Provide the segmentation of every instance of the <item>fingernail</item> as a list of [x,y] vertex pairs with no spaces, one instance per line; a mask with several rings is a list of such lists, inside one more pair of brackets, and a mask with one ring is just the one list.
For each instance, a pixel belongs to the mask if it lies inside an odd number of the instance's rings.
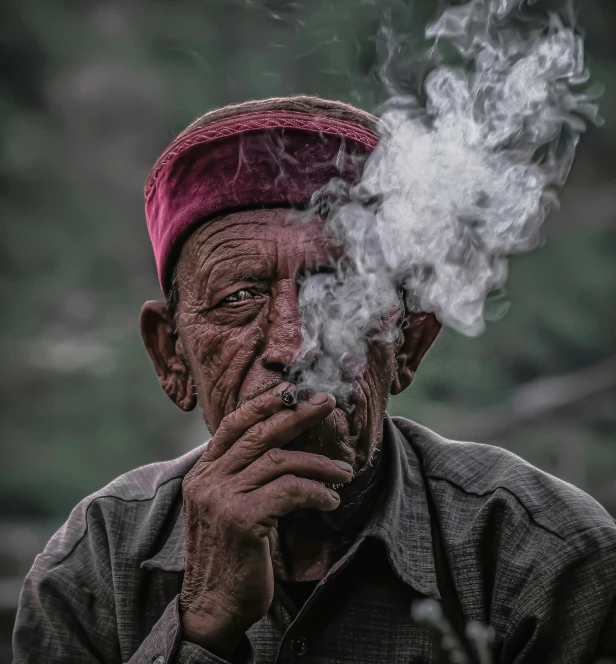
[[279,395],[284,391],[294,391],[296,386],[292,383],[288,382],[286,382],[276,386],[271,393],[277,396]]
[[319,405],[324,403],[328,401],[329,395],[330,394],[324,393],[317,393],[310,397],[309,402],[310,403],[314,405]]
[[353,470],[351,465],[343,461],[339,460],[332,460],[332,462],[335,466],[348,473],[353,473]]
[[327,488],[330,494],[335,500],[340,501],[340,497],[338,493],[332,489]]

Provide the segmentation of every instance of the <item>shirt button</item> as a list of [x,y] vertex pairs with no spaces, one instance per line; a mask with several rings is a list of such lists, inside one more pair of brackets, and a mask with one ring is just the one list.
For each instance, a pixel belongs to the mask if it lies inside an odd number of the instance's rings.
[[292,651],[297,655],[300,656],[304,655],[307,651],[307,640],[303,637],[299,637],[292,640],[291,647]]

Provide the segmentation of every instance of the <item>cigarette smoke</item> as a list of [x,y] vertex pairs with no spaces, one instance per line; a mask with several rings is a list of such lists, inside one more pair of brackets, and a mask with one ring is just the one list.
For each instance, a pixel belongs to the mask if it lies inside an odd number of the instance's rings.
[[380,111],[380,143],[366,163],[361,181],[350,189],[335,180],[315,198],[315,206],[327,201],[326,229],[345,246],[346,256],[331,273],[309,275],[299,290],[304,342],[294,367],[300,389],[331,392],[342,398],[352,394],[354,380],[365,368],[367,343],[372,339],[394,340],[399,330],[382,319],[392,311],[434,312],[441,322],[469,336],[479,335],[485,328],[486,301],[501,292],[507,277],[507,257],[537,247],[540,228],[569,174],[578,141],[588,121],[597,122],[596,95],[577,93],[575,87],[588,82],[582,37],[558,14],[529,15],[524,0],[474,0],[448,9],[425,29],[425,37],[434,41],[432,56],[437,59],[441,45],[453,46],[460,66],[435,62],[417,95],[404,93],[396,86],[401,81],[389,72],[398,45],[391,29],[382,30],[388,46],[383,71],[390,97]]

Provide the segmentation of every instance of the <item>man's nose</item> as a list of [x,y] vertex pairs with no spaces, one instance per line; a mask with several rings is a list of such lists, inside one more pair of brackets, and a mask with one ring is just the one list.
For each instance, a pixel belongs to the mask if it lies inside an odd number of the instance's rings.
[[302,340],[301,331],[301,318],[299,308],[298,288],[294,280],[286,280],[279,283],[277,290],[273,295],[271,300],[266,323],[266,343],[262,359],[263,365],[267,368],[284,374],[292,364],[300,349]]

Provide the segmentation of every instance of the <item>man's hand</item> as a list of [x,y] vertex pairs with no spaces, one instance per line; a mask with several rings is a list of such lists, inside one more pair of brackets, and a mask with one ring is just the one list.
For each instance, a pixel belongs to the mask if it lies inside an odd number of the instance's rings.
[[298,508],[312,508],[329,511],[339,506],[339,495],[319,482],[342,483],[352,479],[352,469],[348,464],[311,453],[280,449],[287,443],[328,416],[336,406],[334,396],[318,393],[308,401],[300,401],[291,409],[285,408],[279,394],[291,386],[284,384],[247,402],[223,420],[202,456],[183,481],[183,505],[186,527],[186,569],[180,600],[184,637],[223,657],[230,655],[246,630],[265,615],[273,599],[274,577],[268,535],[277,527],[278,519]]

